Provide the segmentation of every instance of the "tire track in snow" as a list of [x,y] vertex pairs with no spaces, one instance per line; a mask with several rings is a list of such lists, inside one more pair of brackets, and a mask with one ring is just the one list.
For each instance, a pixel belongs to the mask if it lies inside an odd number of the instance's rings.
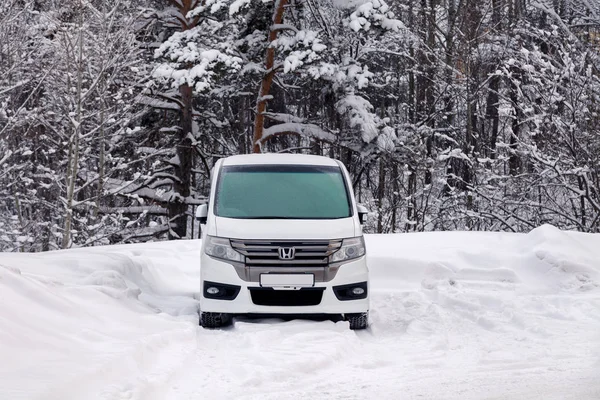
[[[588,311],[588,302],[559,300],[550,296],[518,295],[516,286],[499,284],[497,296],[490,296],[489,285],[460,280],[454,284],[439,282],[420,291],[374,291],[372,325],[367,332],[350,332],[345,323],[303,321],[255,320],[238,319],[232,329],[211,331],[198,328],[196,350],[152,400],[197,399],[294,399],[301,398],[354,399],[369,397],[388,399],[404,398],[489,399],[540,398],[549,399],[594,399],[600,388],[593,371],[600,371],[600,363],[594,366],[595,358],[585,343],[600,343],[597,333],[589,331],[591,318],[558,319],[575,305],[583,311]],[[545,311],[554,309],[556,315]]]

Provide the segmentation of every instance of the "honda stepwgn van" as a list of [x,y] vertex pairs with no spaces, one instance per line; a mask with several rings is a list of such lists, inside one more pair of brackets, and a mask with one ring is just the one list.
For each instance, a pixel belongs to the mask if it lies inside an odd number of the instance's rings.
[[362,223],[367,210],[356,203],[347,170],[341,162],[326,157],[288,154],[254,154],[228,157],[217,161],[212,173],[211,190],[208,203],[198,207],[196,215],[202,226],[200,301],[200,324],[210,329],[230,323],[232,316],[244,314],[336,315],[348,320],[351,329],[365,329],[368,324],[369,300],[369,283],[365,244],[362,232]]

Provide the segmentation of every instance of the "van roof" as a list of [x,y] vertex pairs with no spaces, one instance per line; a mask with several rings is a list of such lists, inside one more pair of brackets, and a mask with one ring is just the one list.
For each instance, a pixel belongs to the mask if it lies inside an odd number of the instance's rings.
[[258,165],[262,164],[279,165],[309,165],[332,166],[339,166],[336,161],[330,158],[321,156],[297,154],[282,154],[267,153],[263,154],[252,154],[231,156],[224,159],[223,162],[223,166],[234,165]]

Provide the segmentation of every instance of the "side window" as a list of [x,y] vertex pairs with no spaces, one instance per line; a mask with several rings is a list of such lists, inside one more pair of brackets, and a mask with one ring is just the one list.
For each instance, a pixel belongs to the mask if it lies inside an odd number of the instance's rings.
[[215,172],[216,168],[213,166],[210,171],[209,194],[208,193],[207,203],[210,210],[212,203],[214,196],[212,189],[215,178]]

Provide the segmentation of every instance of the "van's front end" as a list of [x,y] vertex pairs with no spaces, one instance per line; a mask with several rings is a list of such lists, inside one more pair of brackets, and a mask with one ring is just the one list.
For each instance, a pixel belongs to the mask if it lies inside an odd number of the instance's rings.
[[348,174],[341,163],[324,157],[293,155],[246,155],[219,160],[214,169],[210,200],[205,212],[201,260],[201,324],[206,327],[218,327],[228,322],[233,314],[332,314],[345,316],[353,329],[367,328],[369,304],[368,270],[366,262],[366,252],[359,215]]

